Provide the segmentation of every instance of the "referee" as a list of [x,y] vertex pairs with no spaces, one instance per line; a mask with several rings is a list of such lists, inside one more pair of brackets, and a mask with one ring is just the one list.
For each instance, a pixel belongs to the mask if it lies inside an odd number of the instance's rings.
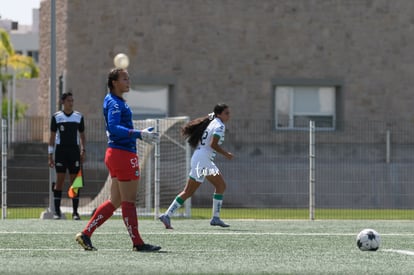
[[[82,163],[85,157],[85,129],[83,116],[80,112],[73,110],[73,106],[74,102],[72,93],[67,93],[63,93],[60,99],[63,106],[63,110],[56,112],[51,119],[50,132],[51,130],[48,149],[48,163],[51,168],[55,167],[57,177],[56,182],[52,187],[54,198],[54,202],[55,210],[53,219],[61,219],[62,215],[60,208],[62,195],[62,191],[66,174],[69,170],[70,182],[73,182],[79,171]],[[72,199],[73,207],[72,220],[81,220],[78,212],[79,200],[79,190],[77,196]],[[52,157],[55,152],[55,159]]]

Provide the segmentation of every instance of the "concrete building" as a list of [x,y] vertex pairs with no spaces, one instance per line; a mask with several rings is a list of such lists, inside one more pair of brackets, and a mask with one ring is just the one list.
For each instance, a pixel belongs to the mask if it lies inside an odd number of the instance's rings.
[[[33,18],[32,25],[20,25],[19,22],[8,19],[0,19],[0,27],[6,30],[9,34],[11,42],[16,53],[32,57],[35,62],[39,65],[39,9],[32,9]],[[27,106],[28,108],[25,115],[29,117],[34,117],[39,116],[38,101],[39,79],[17,79],[15,87],[16,89],[16,99]]]
[[32,25],[20,25],[19,22],[6,19],[0,19],[0,27],[4,29],[9,32],[10,38],[16,53],[32,57],[37,64],[39,61],[39,9],[33,9],[32,12],[33,17]]
[[[226,102],[232,107],[232,120],[228,140],[239,158],[231,179],[239,183],[238,192],[251,195],[253,179],[255,192],[266,195],[270,187],[281,190],[285,187],[300,190],[306,197],[306,185],[308,170],[306,135],[309,120],[316,121],[319,143],[328,142],[327,146],[318,149],[320,168],[317,181],[322,182],[319,201],[330,207],[337,202],[329,190],[339,190],[343,193],[352,193],[359,188],[365,188],[354,201],[346,200],[341,206],[366,206],[365,194],[377,196],[377,189],[369,186],[381,185],[392,207],[403,200],[393,193],[397,189],[412,195],[411,181],[395,176],[395,171],[403,171],[397,175],[412,179],[412,148],[397,145],[412,144],[413,128],[406,126],[413,121],[414,87],[414,22],[413,18],[414,0],[349,0],[345,1],[309,0],[191,0],[100,0],[57,0],[57,64],[58,76],[63,76],[66,89],[75,93],[77,109],[89,119],[101,118],[101,105],[106,92],[106,77],[118,52],[128,54],[130,61],[129,70],[133,89],[131,97],[141,99],[144,93],[147,97],[142,105],[140,100],[131,100],[129,105],[139,111],[147,107],[142,116],[176,116],[187,115],[193,118],[209,113],[217,102]],[[49,108],[50,44],[50,1],[42,1],[40,9],[40,108],[47,117]],[[394,140],[397,165],[391,166],[385,162],[385,131],[391,129],[400,134]],[[292,169],[276,169],[276,156],[281,163],[296,164]],[[242,172],[258,167],[262,169],[248,174],[254,178],[250,179]],[[298,205],[282,193],[281,197],[293,204]],[[403,207],[410,204],[413,198],[409,195]],[[269,202],[278,203],[279,199],[269,196]],[[347,169],[343,169],[344,160],[351,163]],[[378,205],[385,205],[378,199]]]
[[[106,92],[105,81],[107,73],[113,65],[113,57],[121,51],[130,57],[129,69],[135,90],[148,86],[167,90],[165,111],[167,115],[189,115],[193,117],[208,113],[217,101],[227,102],[232,106],[234,118],[275,119],[275,124],[269,131],[300,128],[301,122],[313,117],[320,126],[332,130],[336,129],[335,121],[348,121],[356,119],[393,121],[410,119],[414,96],[411,90],[414,83],[414,59],[411,52],[414,45],[414,25],[411,13],[414,7],[414,2],[407,0],[310,1],[306,0],[285,1],[265,0],[202,1],[126,0],[120,6],[117,0],[57,1],[57,41],[58,75],[65,74],[66,88],[76,93],[80,110],[90,117],[100,116],[100,104]],[[40,43],[41,91],[47,92],[49,72],[50,18],[50,1],[43,1],[40,10]],[[48,97],[46,93],[43,97],[43,105],[46,110]]]

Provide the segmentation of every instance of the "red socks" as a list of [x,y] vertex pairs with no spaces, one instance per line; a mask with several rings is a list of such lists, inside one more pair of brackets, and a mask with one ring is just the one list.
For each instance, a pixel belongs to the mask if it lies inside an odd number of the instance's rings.
[[121,203],[122,212],[122,216],[126,227],[130,236],[134,246],[137,245],[143,245],[144,243],[138,231],[138,221],[135,204],[131,202],[125,202],[125,201]]
[[[125,202],[125,201],[121,203],[122,213],[123,220],[130,236],[134,246],[137,245],[143,245],[144,243],[138,231],[138,221],[135,204],[131,202]],[[82,232],[90,238],[95,230],[113,215],[113,213],[116,209],[113,205],[109,199],[99,206],[85,228]]]
[[89,237],[92,235],[94,231],[108,219],[113,215],[113,213],[116,209],[113,205],[110,200],[107,200],[99,206],[83,231],[83,233]]

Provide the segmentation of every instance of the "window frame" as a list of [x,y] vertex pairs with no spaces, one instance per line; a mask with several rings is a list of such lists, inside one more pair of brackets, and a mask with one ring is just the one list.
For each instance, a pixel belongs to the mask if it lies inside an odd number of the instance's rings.
[[[167,111],[162,118],[171,116],[175,114],[175,111],[173,101],[175,91],[176,83],[177,81],[175,77],[165,76],[149,76],[138,74],[132,73],[130,71],[130,77],[131,87],[142,86],[163,86],[167,87]],[[134,119],[140,119],[143,117],[139,114],[133,114]],[[154,116],[153,118],[161,118],[161,116]]]
[[278,120],[276,96],[276,91],[277,87],[285,86],[294,88],[295,87],[334,87],[334,109],[332,115],[326,115],[326,117],[332,118],[332,127],[318,127],[316,124],[316,131],[337,131],[338,129],[337,121],[339,116],[341,116],[342,112],[341,104],[342,100],[341,99],[344,85],[342,80],[334,79],[273,79],[272,82],[272,90],[273,98],[272,102],[274,126],[274,130],[279,131],[301,131],[310,129],[308,126],[300,126],[296,127],[294,123],[295,115],[299,114],[303,114],[303,116],[324,116],[323,114],[315,113],[317,114],[312,114],[308,112],[298,113],[293,113],[293,107],[294,101],[290,99],[289,113],[289,117],[293,117],[293,121],[289,121],[289,125],[281,127],[282,126],[278,126]]
[[[133,119],[149,119],[164,118],[169,116],[169,94],[171,89],[170,85],[148,84],[131,84],[129,92],[125,94],[125,98],[133,114]],[[157,94],[163,96],[161,101],[165,100],[166,106],[162,106],[162,107],[159,111],[154,112],[148,111],[144,112],[141,110],[145,109],[146,103],[159,102],[161,98],[153,98],[154,95],[151,96],[151,93],[155,93],[161,92],[161,94]],[[134,95],[135,92],[138,95]],[[152,99],[149,102],[148,99]],[[157,108],[153,109],[156,110]]]

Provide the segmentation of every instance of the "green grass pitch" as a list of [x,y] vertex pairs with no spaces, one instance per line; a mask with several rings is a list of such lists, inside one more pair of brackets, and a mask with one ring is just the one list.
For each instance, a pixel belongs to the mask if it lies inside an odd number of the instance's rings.
[[[330,219],[375,220],[411,220],[414,216],[414,210],[408,209],[315,209],[315,219]],[[290,208],[225,208],[222,212],[221,216],[225,219],[305,219],[309,219],[309,210],[305,208],[300,208],[296,209]],[[7,219],[16,219],[39,218],[44,210],[45,212],[45,208],[35,208],[15,207],[13,208],[7,208]],[[192,218],[207,219],[211,216],[211,208],[192,208]],[[161,213],[165,211],[167,209],[161,209]]]
[[[163,246],[160,253],[145,253],[133,252],[130,240],[122,221],[117,218],[111,219],[95,232],[92,241],[99,251],[91,252],[82,250],[74,240],[75,234],[81,230],[87,223],[86,219],[79,221],[66,220],[14,219],[0,221],[0,274],[411,274],[414,269],[414,221],[382,220],[252,220],[232,219],[224,220],[232,226],[228,228],[210,227],[208,219],[172,219],[173,230],[166,230],[159,221],[144,219],[139,221],[140,231],[146,242]],[[380,249],[375,252],[362,252],[357,248],[355,239],[358,232],[365,228],[373,228],[380,233],[382,240]]]

